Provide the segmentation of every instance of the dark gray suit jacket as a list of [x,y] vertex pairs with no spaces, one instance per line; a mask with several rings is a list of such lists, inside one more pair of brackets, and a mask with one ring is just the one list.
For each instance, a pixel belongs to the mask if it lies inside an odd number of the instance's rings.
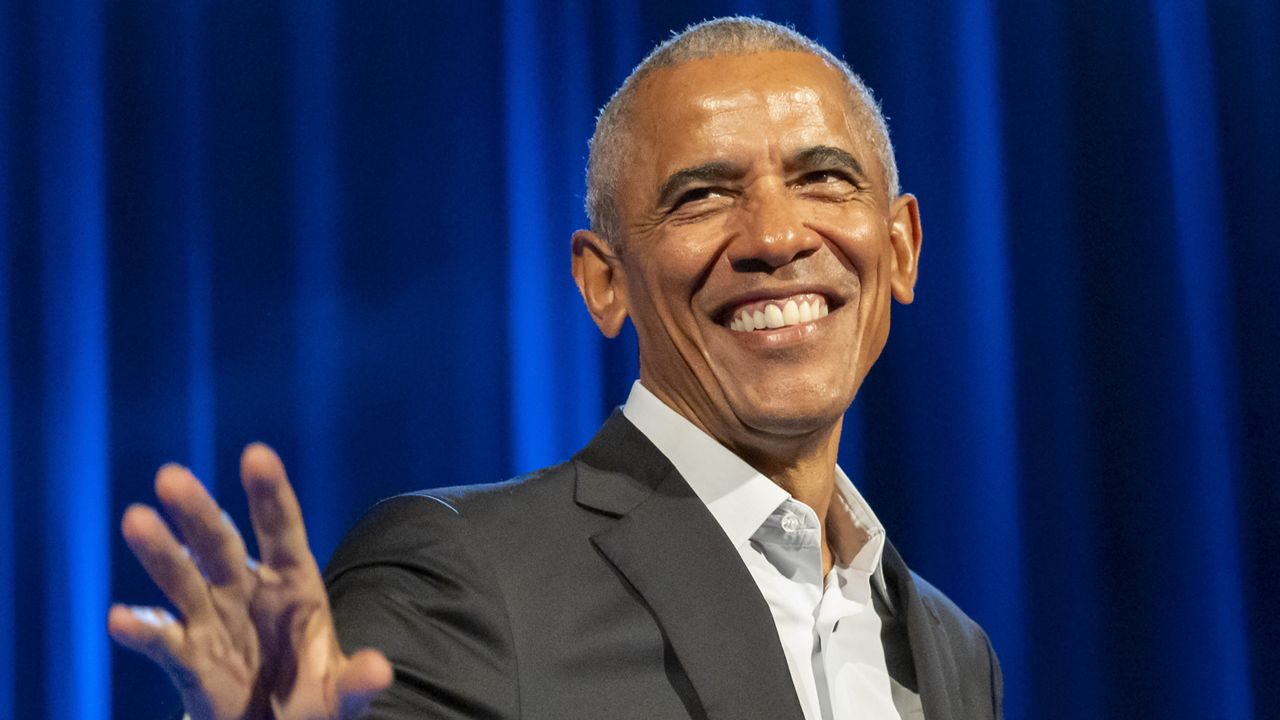
[[[804,720],[769,609],[737,553],[705,506],[662,454],[617,411],[588,446],[568,462],[501,484],[444,489],[396,497],[378,504],[349,534],[325,571],[340,639],[347,651],[369,646],[384,650],[395,666],[396,683],[373,704],[372,718],[676,719],[680,718]],[[928,720],[999,719],[1002,676],[985,633],[942,594],[911,573],[890,545],[883,560],[898,627],[907,633],[918,691]]]

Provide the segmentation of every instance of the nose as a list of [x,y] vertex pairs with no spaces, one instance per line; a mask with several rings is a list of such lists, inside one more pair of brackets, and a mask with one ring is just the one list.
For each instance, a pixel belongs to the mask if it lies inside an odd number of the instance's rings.
[[821,246],[821,240],[811,228],[805,226],[799,199],[794,197],[785,185],[779,182],[776,186],[761,188],[749,198],[742,208],[742,223],[733,243],[728,249],[728,257],[733,268],[739,272],[761,272],[768,273],[812,254]]

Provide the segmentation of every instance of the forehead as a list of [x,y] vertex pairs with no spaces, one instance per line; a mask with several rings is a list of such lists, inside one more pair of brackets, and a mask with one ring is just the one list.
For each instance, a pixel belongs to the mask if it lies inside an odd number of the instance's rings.
[[653,72],[638,91],[633,124],[634,157],[659,172],[672,170],[671,164],[767,147],[783,152],[818,143],[839,146],[861,157],[854,127],[859,120],[853,111],[851,94],[843,75],[819,58],[808,53],[779,51],[744,55],[728,55],[690,61]]

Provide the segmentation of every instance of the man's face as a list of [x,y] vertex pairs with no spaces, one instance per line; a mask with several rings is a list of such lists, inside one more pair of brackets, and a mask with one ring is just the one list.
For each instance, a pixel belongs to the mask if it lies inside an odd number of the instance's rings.
[[801,437],[835,427],[887,339],[891,294],[910,302],[920,230],[914,199],[907,195],[890,204],[880,163],[841,75],[814,56],[789,51],[701,59],[654,72],[640,86],[630,133],[632,162],[619,188],[623,232],[613,281],[638,333],[642,382],[653,392],[730,448],[757,447],[771,440]]

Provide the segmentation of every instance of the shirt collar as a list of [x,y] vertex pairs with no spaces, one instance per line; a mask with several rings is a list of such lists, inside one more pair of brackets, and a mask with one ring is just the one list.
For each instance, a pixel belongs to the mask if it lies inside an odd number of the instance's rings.
[[[884,528],[867,503],[841,468],[837,466],[835,470],[836,478],[835,485],[836,495],[828,513],[836,513],[834,525],[829,518],[829,527],[838,531],[832,533],[831,543],[838,563],[868,573],[879,572],[885,539]],[[855,555],[847,547],[855,541],[862,548]]]
[[668,459],[706,506],[736,548],[746,543],[776,508],[790,497],[787,492],[660,400],[637,380],[634,384],[622,412]]
[[[623,411],[624,416],[663,453],[706,506],[736,549],[743,546],[778,507],[792,497],[787,492],[663,402],[637,380],[633,384]],[[836,466],[837,498],[831,509],[845,514],[857,530],[864,532],[875,541],[867,544],[871,550],[870,567],[874,568],[873,584],[886,602],[890,601],[881,565],[884,537],[883,526],[843,470]],[[853,558],[840,558],[847,563]]]

